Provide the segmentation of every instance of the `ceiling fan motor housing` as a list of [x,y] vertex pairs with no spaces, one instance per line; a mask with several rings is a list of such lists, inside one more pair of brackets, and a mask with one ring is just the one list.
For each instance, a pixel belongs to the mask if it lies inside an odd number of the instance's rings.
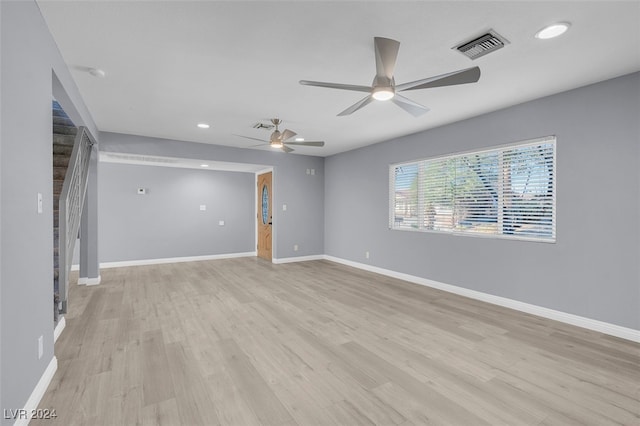
[[279,130],[275,130],[271,135],[270,137],[270,141],[273,142],[279,142],[281,138],[281,133]]
[[376,75],[374,78],[372,85],[373,88],[381,87],[382,88],[393,88],[395,87],[395,83],[394,78],[389,78],[385,76],[380,75]]

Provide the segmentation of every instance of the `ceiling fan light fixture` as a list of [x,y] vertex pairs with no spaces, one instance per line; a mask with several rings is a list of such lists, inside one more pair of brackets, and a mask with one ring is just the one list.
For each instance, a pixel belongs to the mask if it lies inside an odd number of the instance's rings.
[[372,93],[372,97],[376,100],[380,101],[384,101],[392,99],[395,95],[393,88],[389,87],[374,87]]
[[235,135],[242,137],[263,142],[259,145],[254,145],[255,147],[268,145],[270,148],[282,150],[285,153],[290,153],[296,151],[288,145],[298,145],[314,147],[322,147],[325,145],[324,141],[305,141],[304,138],[300,137],[295,138],[295,141],[291,141],[297,134],[290,129],[286,129],[280,133],[278,126],[281,122],[281,120],[276,118],[271,120],[276,129],[271,135],[268,140],[239,135]]
[[535,35],[535,38],[544,40],[554,38],[559,36],[565,33],[570,27],[570,23],[566,22],[559,22],[547,26],[538,31]]

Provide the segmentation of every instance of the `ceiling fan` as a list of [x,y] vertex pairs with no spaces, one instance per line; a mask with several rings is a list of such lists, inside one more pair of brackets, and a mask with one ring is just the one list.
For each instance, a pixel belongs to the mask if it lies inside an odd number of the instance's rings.
[[374,41],[376,68],[376,74],[371,86],[367,86],[300,80],[299,84],[312,86],[364,92],[368,92],[367,96],[353,105],[338,114],[339,117],[351,114],[369,104],[374,100],[390,100],[407,112],[416,117],[426,113],[430,109],[398,94],[398,92],[421,89],[478,82],[480,75],[480,70],[478,66],[415,81],[396,85],[394,78],[394,72],[400,43],[395,40],[379,37],[374,37]]
[[253,147],[268,145],[273,148],[282,150],[287,153],[294,151],[289,145],[320,147],[324,146],[325,142],[321,141],[293,141],[289,142],[287,141],[297,135],[296,133],[286,128],[283,132],[279,132],[278,126],[282,123],[282,119],[274,118],[270,120],[275,126],[275,130],[271,134],[269,140],[265,140],[241,135],[236,135],[245,138],[260,141],[265,143],[257,145]]

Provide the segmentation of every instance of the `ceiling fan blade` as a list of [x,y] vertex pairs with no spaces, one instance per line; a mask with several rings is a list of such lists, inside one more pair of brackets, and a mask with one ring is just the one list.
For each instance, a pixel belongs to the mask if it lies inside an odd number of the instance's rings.
[[233,135],[244,138],[258,141],[263,142],[267,144],[269,144],[269,141],[267,140],[260,139],[252,137],[245,136],[237,134],[233,134]]
[[392,102],[400,107],[407,112],[416,117],[420,116],[429,111],[429,108],[415,102],[403,96],[396,94],[391,100]]
[[295,136],[298,134],[288,129],[285,129],[282,133],[280,139],[281,141],[285,141]]
[[461,84],[474,83],[478,81],[481,75],[480,68],[476,66],[471,68],[456,71],[412,82],[396,85],[396,91],[413,90]]
[[355,85],[334,83],[320,82],[316,81],[300,80],[299,83],[305,85],[321,87],[337,89],[346,90],[365,92],[371,92],[372,88],[368,86]]
[[373,97],[369,94],[368,96],[359,101],[355,104],[346,109],[338,114],[336,115],[341,116],[349,115],[365,106],[373,101]]
[[386,38],[378,37],[374,37],[375,54],[376,64],[376,76],[383,76],[389,79],[393,78],[400,43],[398,41]]
[[281,148],[281,150],[285,152],[285,153],[289,153],[294,151],[294,149],[290,148],[283,144]]
[[297,145],[304,146],[323,147],[326,143],[322,141],[305,141],[303,142],[283,142],[287,145]]

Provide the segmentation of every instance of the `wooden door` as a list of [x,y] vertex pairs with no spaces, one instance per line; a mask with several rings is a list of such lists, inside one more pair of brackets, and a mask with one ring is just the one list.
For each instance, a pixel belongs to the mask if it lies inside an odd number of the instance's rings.
[[258,175],[257,184],[257,205],[258,209],[257,220],[258,235],[257,252],[257,256],[272,261],[272,172]]

